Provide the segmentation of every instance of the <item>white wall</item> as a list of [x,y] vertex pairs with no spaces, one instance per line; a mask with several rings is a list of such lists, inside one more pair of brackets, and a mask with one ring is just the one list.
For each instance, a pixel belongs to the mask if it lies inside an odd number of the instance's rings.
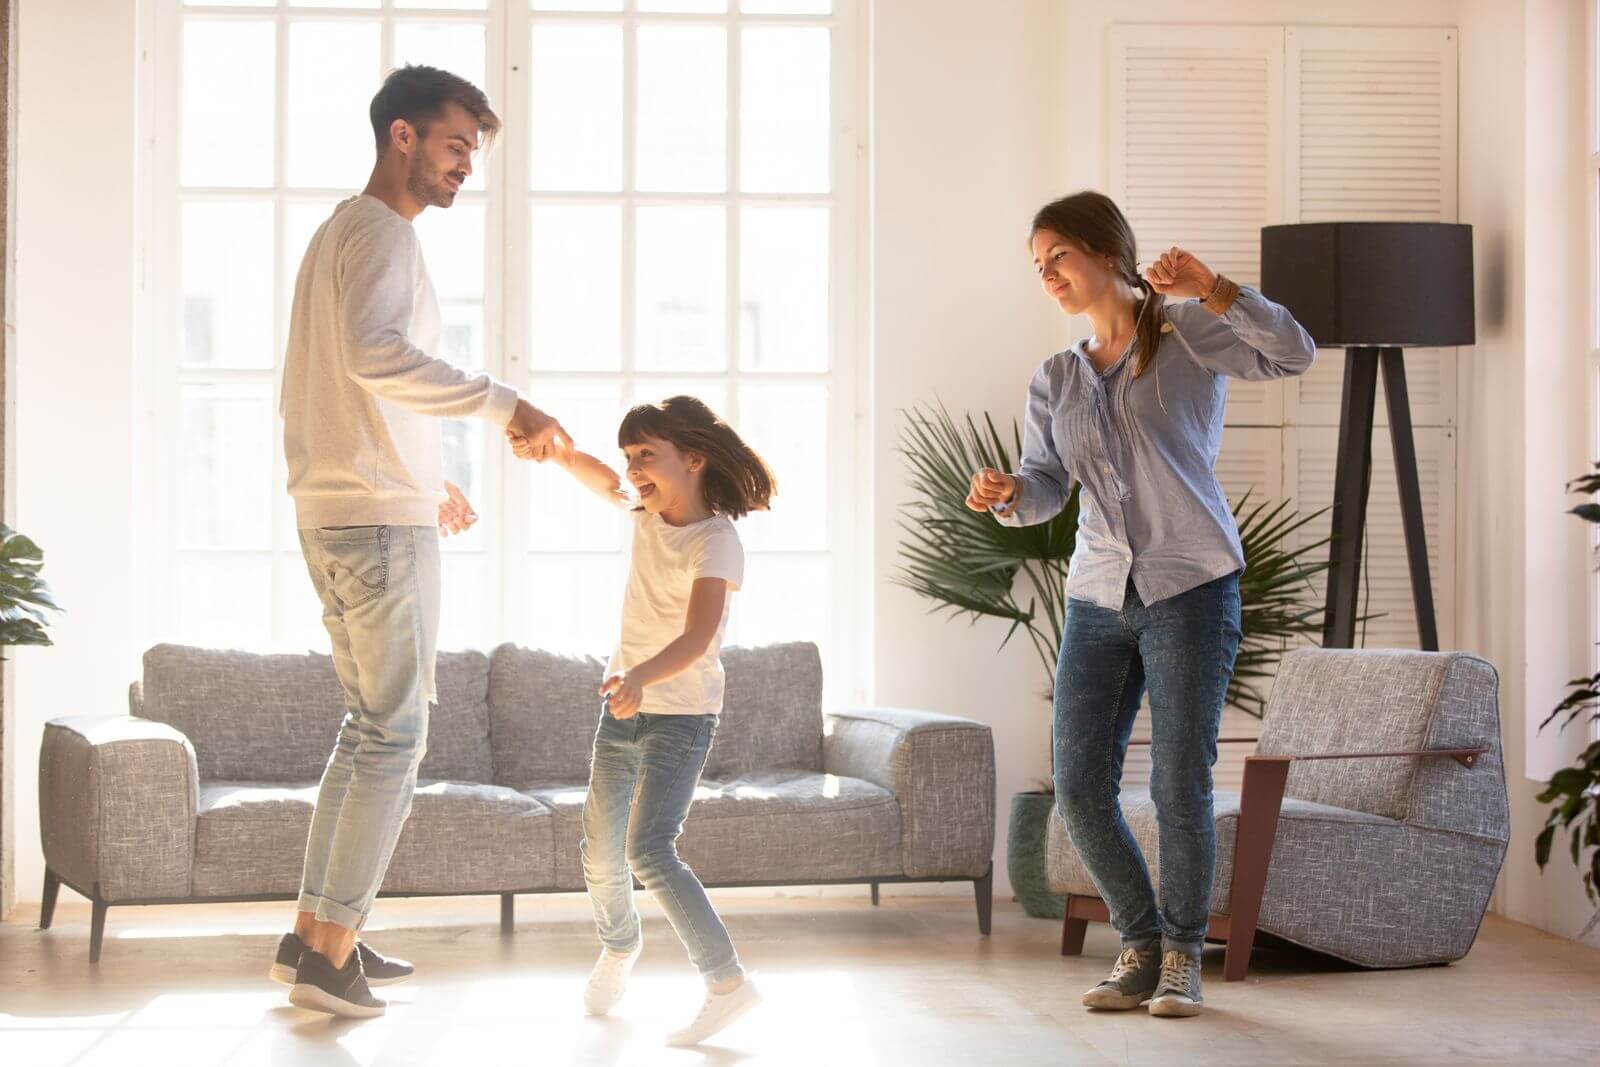
[[37,754],[44,721],[65,714],[108,715],[126,711],[125,691],[136,665],[130,621],[136,562],[131,551],[134,480],[134,165],[135,5],[125,0],[21,0],[18,13],[17,304],[17,397],[16,526],[45,549],[45,575],[67,611],[52,624],[55,647],[11,650],[15,673],[17,878],[19,901],[38,901],[43,875],[37,820]]

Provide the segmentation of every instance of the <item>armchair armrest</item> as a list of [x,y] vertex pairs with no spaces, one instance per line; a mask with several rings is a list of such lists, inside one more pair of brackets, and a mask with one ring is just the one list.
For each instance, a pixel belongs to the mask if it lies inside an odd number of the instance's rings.
[[188,738],[168,725],[130,716],[106,718],[80,717],[57,718],[47,723],[40,750],[39,801],[41,836],[47,867],[65,883],[104,902],[188,896],[199,790],[196,756]]
[[995,768],[992,732],[988,726],[969,719],[916,710],[876,708],[841,710],[826,717],[823,754],[825,772],[867,780],[892,792],[900,802],[903,870],[907,878],[942,877],[981,877],[988,870],[993,854],[995,826]]

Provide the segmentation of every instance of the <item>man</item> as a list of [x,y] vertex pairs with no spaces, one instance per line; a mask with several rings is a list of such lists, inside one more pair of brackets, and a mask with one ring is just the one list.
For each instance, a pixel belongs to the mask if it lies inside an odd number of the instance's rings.
[[482,91],[457,76],[423,65],[393,71],[370,104],[378,157],[365,190],[340,204],[309,242],[296,283],[282,392],[289,491],[295,502],[303,554],[320,601],[348,711],[323,777],[308,840],[296,926],[283,940],[271,976],[292,986],[291,1003],[340,1016],[372,1018],[386,1009],[368,988],[408,977],[411,965],[383,957],[357,938],[382,881],[411,802],[435,693],[434,674],[440,603],[439,531],[462,531],[477,518],[458,490],[443,480],[441,431],[434,417],[479,417],[511,437],[528,439],[535,460],[570,451],[571,443],[559,423],[486,374],[468,374],[435,357],[441,316],[411,221],[427,207],[449,208],[470,172],[481,138],[491,140],[501,125]]

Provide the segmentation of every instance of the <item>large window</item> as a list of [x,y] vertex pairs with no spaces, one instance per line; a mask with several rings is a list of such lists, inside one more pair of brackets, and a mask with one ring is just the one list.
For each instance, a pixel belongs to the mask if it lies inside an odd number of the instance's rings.
[[[854,15],[846,0],[316,0],[195,4],[153,0],[147,287],[151,295],[147,513],[139,544],[151,580],[144,624],[149,638],[254,648],[326,648],[318,607],[301,563],[283,467],[276,391],[295,274],[308,239],[335,204],[363,186],[373,158],[366,106],[386,70],[409,61],[447,67],[486,88],[506,128],[451,209],[427,209],[416,223],[445,318],[441,355],[465,367],[486,368],[562,419],[582,448],[616,462],[615,427],[629,403],[690,391],[724,414],[771,463],[781,486],[774,510],[740,523],[748,557],[746,589],[736,600],[730,640],[817,639],[836,670],[850,646],[857,593],[856,469]],[[566,651],[604,653],[616,636],[628,521],[580,492],[558,469],[517,462],[485,423],[444,423],[448,470],[484,518],[471,534],[445,542],[443,647],[488,648],[504,640]]]

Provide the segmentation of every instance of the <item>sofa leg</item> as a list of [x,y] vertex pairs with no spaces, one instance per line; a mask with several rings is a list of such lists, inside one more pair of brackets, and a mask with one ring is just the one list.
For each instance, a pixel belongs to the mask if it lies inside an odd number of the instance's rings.
[[1099,910],[1090,904],[1101,904],[1097,899],[1068,894],[1065,903],[1061,954],[1067,956],[1081,955],[1091,912]]
[[879,883],[873,881],[870,885],[870,890],[871,904],[878,907],[880,900]]
[[994,869],[991,860],[984,875],[974,881],[976,905],[980,934],[986,936],[991,934],[992,918],[993,873]]
[[44,930],[49,929],[51,925],[61,882],[58,876],[48,866],[45,870],[39,924],[39,929]]
[[105,924],[108,905],[104,902],[97,899],[93,903],[90,948],[90,964],[97,964],[101,957]]
[[515,926],[514,911],[515,895],[510,893],[502,893],[501,897],[500,918],[500,928],[502,936],[509,936],[514,933]]

